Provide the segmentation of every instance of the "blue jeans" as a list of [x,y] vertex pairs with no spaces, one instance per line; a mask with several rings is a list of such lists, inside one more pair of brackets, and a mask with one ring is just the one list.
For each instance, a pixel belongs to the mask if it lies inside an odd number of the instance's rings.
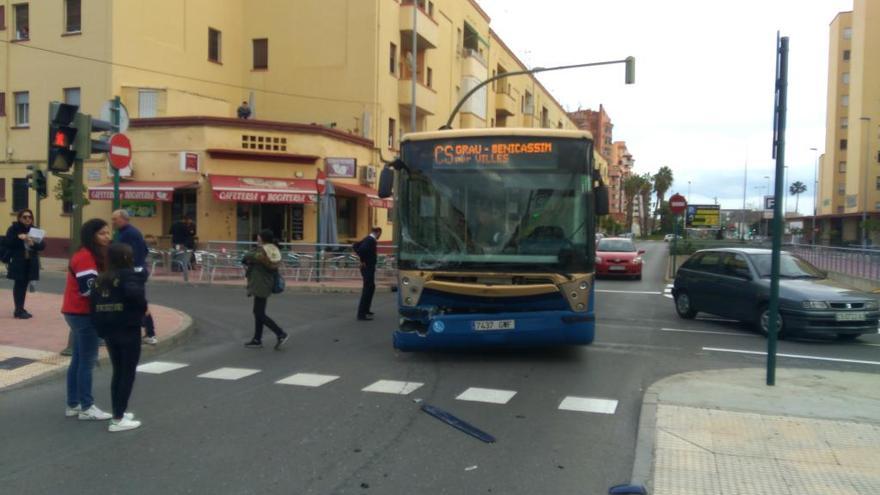
[[64,318],[73,333],[73,351],[67,374],[67,406],[72,407],[80,406],[84,410],[92,406],[94,402],[92,394],[92,375],[98,352],[98,339],[97,332],[90,315],[75,315],[65,314]]

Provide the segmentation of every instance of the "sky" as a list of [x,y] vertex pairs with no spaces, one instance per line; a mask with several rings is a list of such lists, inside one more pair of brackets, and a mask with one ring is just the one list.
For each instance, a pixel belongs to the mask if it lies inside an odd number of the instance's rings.
[[[774,178],[775,163],[771,155],[776,33],[790,37],[788,104],[786,143],[787,185],[799,180],[809,188],[798,200],[799,212],[812,215],[815,166],[818,154],[824,153],[828,66],[829,24],[838,12],[852,10],[852,0],[742,0],[723,2],[703,0],[540,0],[477,0],[491,18],[491,26],[529,68],[621,59],[631,55],[636,58],[636,85],[624,85],[624,65],[578,69],[542,74],[538,78],[567,110],[604,107],[612,119],[614,140],[624,140],[635,159],[636,173],[653,172],[665,164],[674,170],[675,182],[669,193],[690,194],[690,204],[713,204],[716,200],[725,208],[743,207],[744,170],[747,163],[746,204],[757,208],[768,188],[767,176]],[[787,199],[787,210],[795,211],[795,197]]]

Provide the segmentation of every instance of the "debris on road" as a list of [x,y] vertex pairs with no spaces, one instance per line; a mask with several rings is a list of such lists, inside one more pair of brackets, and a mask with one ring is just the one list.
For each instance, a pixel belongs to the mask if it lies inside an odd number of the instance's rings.
[[466,471],[472,471],[477,469],[479,467],[476,465],[471,465],[473,466],[469,466],[464,469]]
[[493,443],[497,440],[493,436],[464,421],[448,412],[428,404],[422,404],[421,409],[428,414],[459,430],[468,434],[486,443]]

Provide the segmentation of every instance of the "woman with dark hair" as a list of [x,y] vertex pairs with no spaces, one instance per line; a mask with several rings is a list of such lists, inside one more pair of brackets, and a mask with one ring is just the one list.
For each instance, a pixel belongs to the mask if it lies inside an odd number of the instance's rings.
[[131,430],[141,426],[141,422],[134,419],[132,414],[126,413],[134,382],[141,351],[140,329],[147,307],[145,293],[146,271],[135,271],[133,250],[128,244],[113,244],[108,248],[107,269],[99,274],[91,297],[93,319],[99,336],[105,339],[106,345],[113,367],[111,390],[113,417],[108,429],[112,432]]
[[81,248],[70,258],[62,308],[64,318],[73,333],[73,351],[67,374],[67,407],[65,413],[66,417],[77,417],[81,420],[109,420],[112,416],[96,407],[92,395],[92,373],[98,351],[98,337],[91,313],[90,296],[99,272],[105,269],[106,251],[112,240],[111,230],[106,221],[99,219],[91,219],[84,223],[80,230]]
[[25,310],[25,300],[29,284],[39,279],[40,263],[38,253],[46,248],[43,239],[36,240],[28,235],[34,224],[34,215],[30,209],[23,209],[18,212],[16,221],[12,223],[2,240],[3,246],[9,259],[7,278],[14,281],[13,289],[14,307],[14,319],[27,319],[33,316]]
[[255,321],[255,330],[253,338],[244,345],[249,348],[263,348],[262,341],[263,325],[267,326],[277,337],[275,349],[280,349],[289,337],[266,313],[267,299],[272,294],[275,283],[275,277],[282,259],[280,250],[275,243],[273,231],[267,229],[260,232],[257,238],[257,244],[256,248],[244,256],[243,261],[247,268],[246,274],[247,282],[247,294],[254,297],[253,310]]

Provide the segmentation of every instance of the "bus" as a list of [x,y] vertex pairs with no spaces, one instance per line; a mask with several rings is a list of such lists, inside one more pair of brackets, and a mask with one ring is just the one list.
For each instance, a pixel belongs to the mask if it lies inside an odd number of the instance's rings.
[[596,217],[608,213],[608,193],[593,162],[593,142],[589,133],[580,131],[499,128],[491,129],[448,130],[407,134],[401,141],[400,156],[380,173],[379,197],[394,197],[394,228],[398,269],[398,300],[399,324],[393,335],[394,347],[403,351],[490,346],[587,345],[593,341],[595,329],[594,291],[595,231]]

